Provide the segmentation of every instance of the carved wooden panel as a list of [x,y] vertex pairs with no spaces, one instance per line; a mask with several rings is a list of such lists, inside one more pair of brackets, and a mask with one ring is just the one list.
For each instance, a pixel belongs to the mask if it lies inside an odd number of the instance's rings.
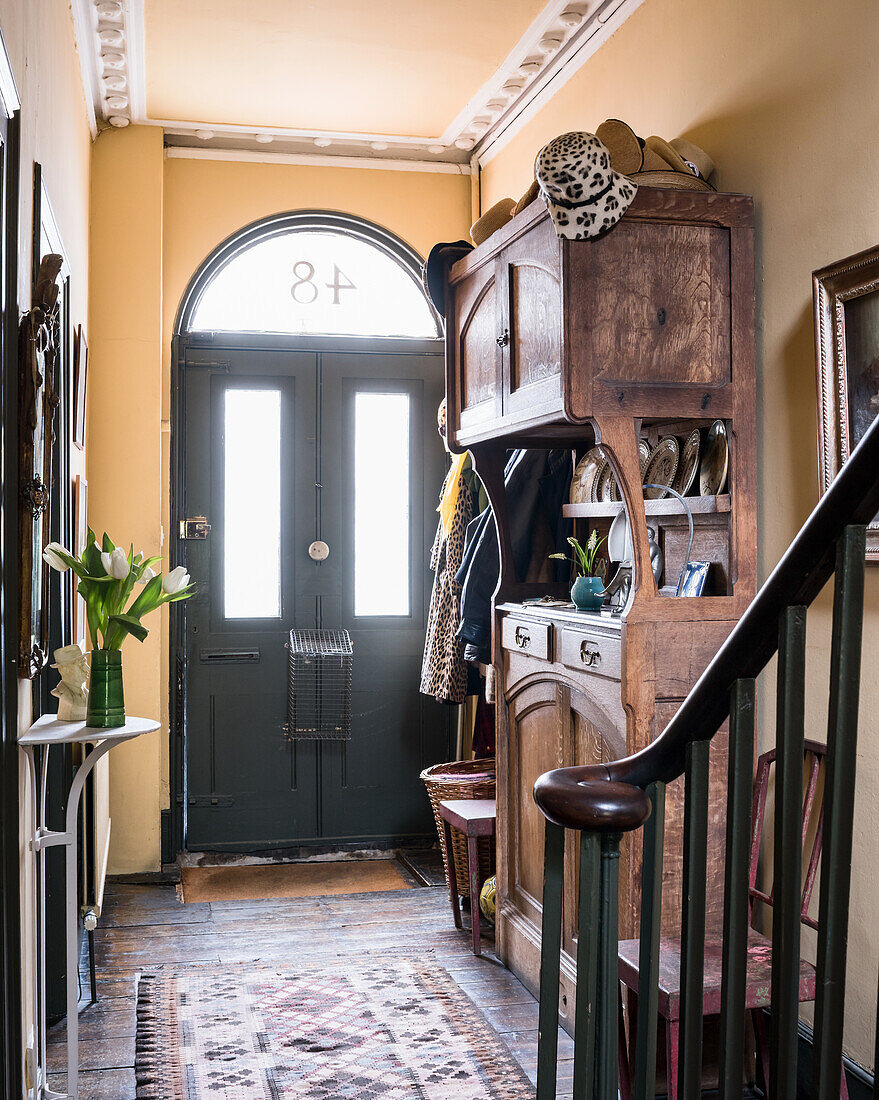
[[460,340],[460,359],[462,366],[462,410],[482,402],[495,399],[499,394],[498,362],[499,350],[497,342],[498,330],[496,287],[495,279],[491,277],[480,290],[469,310],[463,317]]
[[563,742],[566,725],[561,705],[562,686],[550,680],[544,680],[525,688],[516,698],[510,708],[510,761],[509,818],[511,826],[510,875],[509,879],[516,908],[536,922],[542,898],[545,822],[532,797],[533,782],[544,772],[561,766],[567,755]]
[[682,384],[693,386],[718,386],[730,382],[729,231],[705,225],[632,223],[623,220],[605,238],[592,242],[585,262],[588,277],[583,286],[582,331],[595,379],[609,384],[624,380],[631,385]]
[[527,261],[517,261],[509,265],[511,326],[510,333],[510,391],[514,392],[522,387],[561,374],[560,284],[557,275],[536,263]]

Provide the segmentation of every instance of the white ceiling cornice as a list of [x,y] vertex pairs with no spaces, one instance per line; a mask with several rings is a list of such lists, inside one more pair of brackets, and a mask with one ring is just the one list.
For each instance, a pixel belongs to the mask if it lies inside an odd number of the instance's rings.
[[494,74],[467,103],[442,134],[430,139],[422,136],[231,125],[209,120],[163,120],[147,116],[145,96],[143,0],[71,0],[86,95],[98,121],[121,127],[133,122],[163,127],[167,146],[258,154],[289,156],[320,156],[323,160],[359,157],[377,160],[458,165],[487,163],[506,142],[644,0],[550,0]]
[[375,157],[285,153],[249,150],[177,146],[166,147],[165,153],[168,158],[249,163],[291,164],[322,167],[340,167],[448,174],[470,175],[471,169],[469,164],[452,163],[435,160],[427,161],[381,158]]
[[140,122],[147,121],[144,115],[143,34],[143,0],[71,0],[76,39],[93,137],[97,135],[97,123],[104,122],[117,127],[127,126],[133,121]]

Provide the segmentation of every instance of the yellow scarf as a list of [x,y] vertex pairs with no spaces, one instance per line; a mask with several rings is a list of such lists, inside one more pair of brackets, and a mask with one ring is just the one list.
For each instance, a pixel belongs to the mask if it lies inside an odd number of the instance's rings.
[[439,505],[437,510],[440,514],[445,538],[449,537],[458,500],[462,487],[462,474],[469,455],[466,451],[453,457],[453,461],[445,480]]

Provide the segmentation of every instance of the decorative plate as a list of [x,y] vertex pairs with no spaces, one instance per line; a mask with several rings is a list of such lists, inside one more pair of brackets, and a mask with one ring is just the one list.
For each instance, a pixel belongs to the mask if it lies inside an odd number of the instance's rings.
[[729,448],[725,425],[722,420],[716,420],[709,429],[699,474],[700,492],[702,496],[715,495],[722,492],[727,480],[729,460]]
[[592,503],[596,503],[600,501],[599,491],[602,481],[610,467],[609,460],[603,454],[592,482],[590,499]]
[[615,475],[609,460],[606,460],[600,471],[595,483],[595,495],[596,501],[607,502],[621,501],[621,496]]
[[592,494],[597,475],[602,465],[606,460],[600,446],[595,446],[582,456],[575,468],[572,480],[569,499],[571,504],[588,503],[594,499]]
[[701,435],[699,430],[695,429],[687,438],[682,450],[677,482],[675,488],[682,495],[686,495],[694,483],[699,467]]
[[616,562],[629,561],[633,560],[633,553],[632,542],[625,508],[618,512],[610,527],[606,546],[609,559]]
[[658,484],[667,487],[662,489],[644,489],[644,499],[660,499],[667,496],[667,489],[672,486],[678,466],[680,452],[678,443],[675,437],[669,436],[661,439],[651,454],[644,476],[644,483]]
[[651,449],[649,444],[646,440],[641,439],[638,444],[639,456],[641,479],[643,484],[645,477],[644,477],[651,454]]

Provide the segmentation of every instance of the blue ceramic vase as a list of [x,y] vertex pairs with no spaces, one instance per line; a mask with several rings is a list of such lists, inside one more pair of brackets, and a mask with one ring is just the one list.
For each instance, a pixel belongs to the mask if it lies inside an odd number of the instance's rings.
[[571,590],[571,600],[579,611],[600,611],[603,601],[604,587],[602,578],[590,576],[579,576],[575,580]]

